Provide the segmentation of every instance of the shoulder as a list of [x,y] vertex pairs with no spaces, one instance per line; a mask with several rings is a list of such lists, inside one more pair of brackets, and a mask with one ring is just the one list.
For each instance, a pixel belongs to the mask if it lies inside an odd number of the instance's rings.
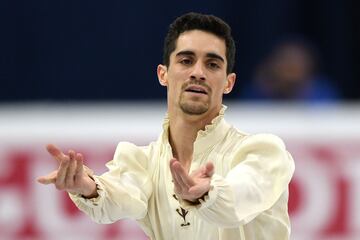
[[263,164],[266,163],[280,163],[282,164],[287,163],[291,165],[293,164],[292,158],[286,149],[284,141],[279,137],[273,134],[261,133],[262,134],[245,135],[241,140],[237,142],[237,145],[233,153],[233,161],[231,165],[233,166],[244,161],[255,161]]
[[114,161],[115,161],[117,165],[121,165],[125,164],[128,165],[133,163],[142,164],[146,167],[148,160],[148,153],[150,148],[150,144],[149,146],[138,146],[133,143],[127,142],[121,142],[117,145],[114,156]]
[[234,127],[233,126],[230,130],[229,136],[228,136],[230,140],[234,142],[236,150],[238,148],[251,147],[249,148],[256,147],[277,147],[281,149],[285,149],[285,144],[283,140],[279,137],[276,135],[269,133],[250,134],[242,131]]
[[262,134],[258,134],[248,135],[244,136],[241,142],[239,142],[238,147],[239,147],[243,149],[245,148],[254,149],[262,148],[260,149],[266,149],[271,148],[269,149],[275,148],[280,150],[284,150],[286,149],[284,141],[279,137],[277,135],[266,133],[260,133]]
[[140,151],[146,151],[146,150],[148,146],[138,146],[133,143],[129,142],[119,142],[116,148],[115,155],[117,154],[132,153],[136,153]]

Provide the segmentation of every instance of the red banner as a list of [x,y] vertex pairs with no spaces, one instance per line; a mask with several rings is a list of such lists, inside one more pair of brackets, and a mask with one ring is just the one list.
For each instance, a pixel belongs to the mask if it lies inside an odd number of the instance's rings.
[[[93,222],[76,208],[65,193],[57,191],[53,186],[44,186],[35,182],[36,177],[47,173],[56,167],[56,163],[47,153],[42,142],[27,145],[9,144],[1,146],[0,155],[0,239],[140,239],[147,239],[135,222],[128,220],[109,225],[100,225]],[[290,187],[290,194],[289,209],[292,221],[292,239],[302,239],[306,240],[317,239],[359,239],[360,233],[360,170],[360,139],[346,139],[327,141],[319,141],[304,139],[288,139],[287,145],[296,162],[296,171]],[[84,154],[87,164],[99,174],[105,171],[105,162],[111,159],[115,146],[106,142],[88,143],[84,145],[74,142],[59,146],[65,150],[71,147]]]

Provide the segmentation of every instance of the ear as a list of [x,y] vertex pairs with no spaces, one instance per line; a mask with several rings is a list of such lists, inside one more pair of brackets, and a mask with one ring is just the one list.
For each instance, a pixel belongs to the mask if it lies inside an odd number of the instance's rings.
[[226,94],[227,94],[231,92],[234,86],[236,79],[236,74],[234,73],[229,73],[227,77],[226,82],[223,93]]
[[162,86],[166,86],[168,85],[167,76],[167,67],[164,65],[159,64],[157,68],[157,73],[159,82]]

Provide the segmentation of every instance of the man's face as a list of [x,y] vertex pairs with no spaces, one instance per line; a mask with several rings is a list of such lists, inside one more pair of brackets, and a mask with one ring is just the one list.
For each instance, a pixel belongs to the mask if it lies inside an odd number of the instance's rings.
[[168,68],[162,65],[158,66],[158,72],[160,83],[168,87],[168,100],[169,108],[180,108],[184,113],[192,115],[199,115],[209,112],[218,112],[221,107],[223,94],[230,92],[235,81],[235,73],[227,75],[226,70],[227,65],[226,56],[226,50],[225,41],[213,34],[198,30],[193,30],[182,33],[177,40],[176,45],[176,49],[170,54],[170,63]]

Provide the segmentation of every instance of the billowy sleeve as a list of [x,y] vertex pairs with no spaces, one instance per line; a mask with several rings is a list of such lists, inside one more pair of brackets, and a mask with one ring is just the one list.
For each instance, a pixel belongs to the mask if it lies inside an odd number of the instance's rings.
[[101,176],[92,176],[97,186],[99,196],[96,198],[86,199],[78,195],[68,194],[78,208],[87,214],[97,223],[111,223],[123,218],[140,219],[144,217],[147,212],[148,200],[152,192],[152,183],[147,170],[148,158],[142,148],[126,142],[121,142],[117,147],[113,160],[105,164],[109,170]]
[[213,223],[220,227],[228,228],[235,227],[248,223],[261,213],[271,208],[279,199],[282,195],[286,195],[288,190],[288,185],[292,177],[295,166],[292,158],[285,148],[283,141],[279,138],[270,134],[259,134],[246,137],[232,156],[231,169],[225,177],[214,174],[211,181],[211,188],[204,201],[200,200],[200,204],[194,207],[197,214],[206,221]]

